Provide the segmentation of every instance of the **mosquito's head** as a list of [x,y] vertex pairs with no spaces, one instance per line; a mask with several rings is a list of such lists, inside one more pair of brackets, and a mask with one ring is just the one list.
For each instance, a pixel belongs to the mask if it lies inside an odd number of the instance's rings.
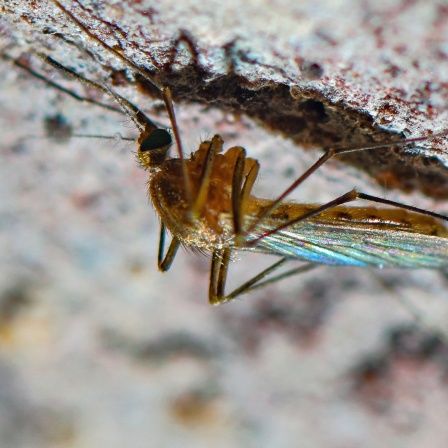
[[154,168],[160,166],[165,161],[167,153],[172,143],[172,139],[170,133],[163,129],[156,128],[148,132],[143,132],[138,140],[139,145],[137,155],[143,167],[148,168]]

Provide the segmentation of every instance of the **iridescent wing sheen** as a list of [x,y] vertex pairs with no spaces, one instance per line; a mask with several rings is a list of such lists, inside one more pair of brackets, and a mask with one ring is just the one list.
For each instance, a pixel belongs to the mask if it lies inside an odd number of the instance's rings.
[[[423,232],[419,232],[414,228],[407,229],[399,222],[362,219],[340,220],[315,217],[286,228],[261,239],[255,247],[247,249],[253,251],[277,255],[319,264],[336,265],[347,265],[363,267],[378,267],[424,268],[439,269],[448,266],[448,238],[444,236],[435,236]],[[255,232],[251,237],[258,237],[284,223],[274,219],[265,219],[256,227]]]

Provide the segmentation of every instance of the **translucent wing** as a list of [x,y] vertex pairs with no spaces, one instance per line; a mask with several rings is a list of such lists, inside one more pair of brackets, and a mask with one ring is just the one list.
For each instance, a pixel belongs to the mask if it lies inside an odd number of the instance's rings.
[[[448,232],[436,219],[426,216],[400,210],[365,208],[338,207],[315,217],[299,223],[262,238],[252,250],[259,252],[279,255],[315,263],[333,265],[347,265],[367,267],[437,268],[448,267]],[[268,219],[263,220],[256,228],[253,236],[257,237],[310,210],[315,206],[311,205],[285,204]],[[256,217],[249,217],[249,222],[254,221]]]

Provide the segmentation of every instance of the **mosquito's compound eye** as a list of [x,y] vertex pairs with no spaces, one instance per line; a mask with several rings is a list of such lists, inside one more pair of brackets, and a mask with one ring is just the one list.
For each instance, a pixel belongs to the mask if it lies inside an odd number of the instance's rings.
[[156,129],[152,131],[148,137],[144,139],[140,146],[140,151],[143,152],[161,149],[172,144],[172,140],[171,136],[169,132],[163,129]]
[[172,139],[170,133],[163,129],[155,129],[147,135],[142,135],[139,141],[138,157],[142,166],[148,168],[152,168],[160,166],[165,161],[167,153],[172,143]]

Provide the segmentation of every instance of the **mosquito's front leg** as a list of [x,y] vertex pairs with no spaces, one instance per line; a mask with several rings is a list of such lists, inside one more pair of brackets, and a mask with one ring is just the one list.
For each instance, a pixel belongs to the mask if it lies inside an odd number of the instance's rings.
[[165,225],[161,222],[160,229],[159,247],[158,254],[158,267],[160,271],[164,272],[170,269],[172,262],[173,262],[180,244],[180,239],[173,237],[167,252],[164,257],[164,251],[166,231]]
[[230,258],[231,253],[230,249],[224,249],[222,250],[214,250],[212,254],[211,270],[210,274],[209,293],[209,300],[210,304],[217,305],[226,302],[225,290],[225,286]]

